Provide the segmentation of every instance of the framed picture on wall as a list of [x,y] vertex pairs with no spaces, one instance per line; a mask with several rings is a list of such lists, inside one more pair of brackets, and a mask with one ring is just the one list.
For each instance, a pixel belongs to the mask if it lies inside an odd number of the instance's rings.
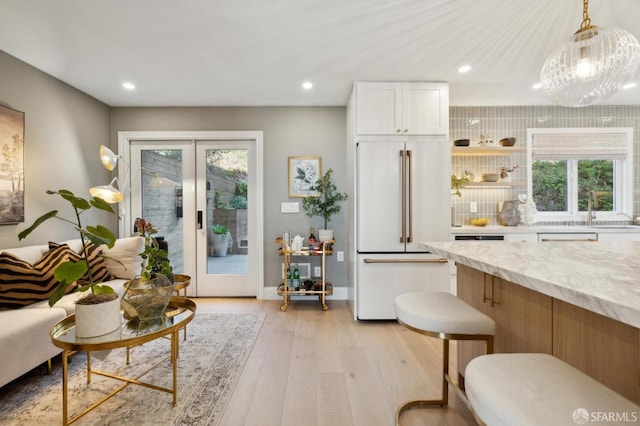
[[320,197],[320,192],[311,190],[311,188],[322,174],[321,167],[321,157],[317,156],[297,156],[288,158],[288,173],[289,197],[296,197],[300,198],[309,197]]
[[24,133],[25,113],[4,106],[0,106],[0,224],[11,224],[24,222]]

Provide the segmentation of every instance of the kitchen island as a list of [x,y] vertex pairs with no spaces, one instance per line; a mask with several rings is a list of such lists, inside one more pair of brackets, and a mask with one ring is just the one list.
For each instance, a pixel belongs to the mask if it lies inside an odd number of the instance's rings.
[[[481,242],[462,242],[426,242],[422,245],[432,252],[455,261],[457,265],[457,291],[460,298],[493,318],[497,325],[495,352],[539,352],[550,353],[570,363],[636,403],[640,402],[640,242]],[[471,358],[482,353],[482,347],[472,342],[460,342],[458,357],[460,372]]]

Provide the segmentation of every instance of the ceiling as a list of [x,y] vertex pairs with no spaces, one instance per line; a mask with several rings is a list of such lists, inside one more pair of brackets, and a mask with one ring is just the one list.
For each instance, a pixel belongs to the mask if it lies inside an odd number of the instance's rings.
[[[551,102],[540,92],[531,89],[547,56],[578,29],[582,20],[582,0],[180,0],[0,0],[0,49],[112,106],[325,106],[346,105],[353,81],[446,81],[450,83],[450,105],[547,105]],[[593,25],[626,29],[640,39],[640,0],[590,0],[589,11]],[[620,92],[603,103],[640,105],[640,75],[637,88]],[[124,81],[132,81],[137,87],[132,92],[121,88]],[[307,79],[315,83],[312,90],[304,91],[300,84]],[[456,70],[466,63],[473,69],[464,75]]]

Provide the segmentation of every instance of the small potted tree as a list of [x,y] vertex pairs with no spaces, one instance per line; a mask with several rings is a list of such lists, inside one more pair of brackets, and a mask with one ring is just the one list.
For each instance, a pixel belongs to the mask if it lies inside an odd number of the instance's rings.
[[341,206],[337,203],[347,200],[349,194],[337,192],[337,188],[331,177],[332,169],[328,169],[324,176],[320,177],[310,189],[312,191],[316,191],[321,194],[317,197],[308,197],[303,200],[302,205],[309,217],[318,216],[324,218],[324,229],[318,229],[318,237],[321,242],[327,241],[333,239],[333,230],[327,228],[332,216],[340,212]]
[[214,246],[214,251],[216,256],[226,256],[229,245],[230,234],[228,228],[221,224],[215,224],[212,228],[214,235],[213,234]]

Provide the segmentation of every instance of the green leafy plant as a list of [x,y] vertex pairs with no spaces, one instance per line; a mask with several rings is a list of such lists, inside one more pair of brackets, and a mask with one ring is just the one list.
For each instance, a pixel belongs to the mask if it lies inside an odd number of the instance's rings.
[[465,174],[464,176],[460,178],[453,174],[451,176],[451,188],[452,192],[451,195],[461,196],[461,191],[460,191],[464,186],[465,184],[470,182],[470,175],[465,170]]
[[46,191],[50,195],[58,195],[69,202],[75,213],[75,219],[68,219],[60,216],[58,210],[49,211],[34,221],[32,225],[18,234],[19,241],[25,238],[46,221],[54,218],[70,224],[79,232],[82,243],[82,261],[67,261],[60,264],[54,271],[54,275],[59,284],[49,298],[49,305],[53,306],[65,293],[68,286],[77,282],[88,271],[89,282],[79,287],[78,291],[86,291],[90,289],[93,295],[116,295],[114,296],[107,296],[107,300],[113,300],[117,295],[111,287],[93,282],[92,274],[88,266],[88,255],[85,243],[87,239],[98,246],[104,244],[111,248],[115,245],[116,236],[112,231],[102,225],[82,227],[81,215],[93,207],[116,215],[112,207],[103,199],[96,197],[89,201],[83,198],[75,196],[71,191],[61,189],[57,191]]
[[307,216],[311,217],[316,216],[321,216],[324,220],[324,228],[326,230],[332,216],[340,212],[341,206],[337,203],[348,200],[348,194],[337,192],[337,188],[331,177],[332,169],[328,169],[324,175],[317,180],[315,184],[311,186],[310,191],[316,191],[320,193],[320,197],[308,197],[303,199],[302,203],[303,207],[306,211]]
[[157,273],[165,275],[172,281],[173,269],[170,263],[167,250],[161,248],[156,238],[152,236],[159,232],[151,223],[141,218],[137,218],[135,222],[135,228],[138,234],[145,238],[145,249],[140,255],[142,259],[142,271],[141,275],[143,279],[150,279],[152,273]]
[[228,233],[228,229],[226,226],[219,224],[214,224],[212,227],[214,234],[226,234]]

